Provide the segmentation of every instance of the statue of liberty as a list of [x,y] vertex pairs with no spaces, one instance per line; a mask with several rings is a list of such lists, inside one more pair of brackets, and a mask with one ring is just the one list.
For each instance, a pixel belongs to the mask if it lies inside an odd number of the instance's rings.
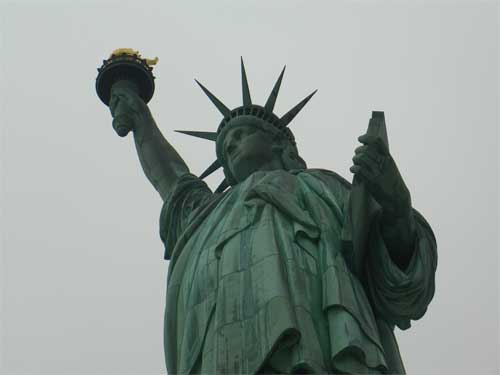
[[[430,226],[412,206],[410,194],[389,151],[383,113],[374,112],[368,132],[358,138],[361,144],[354,152],[352,171],[354,176],[353,185],[332,171],[308,168],[300,155],[289,124],[310,99],[314,92],[279,118],[273,111],[283,77],[283,69],[264,106],[253,104],[242,60],[241,64],[243,105],[234,109],[229,108],[200,83],[201,88],[223,116],[215,132],[181,131],[186,134],[205,139],[215,145],[216,159],[200,177],[192,174],[183,159],[162,135],[136,85],[125,79],[116,81],[110,89],[109,104],[115,129],[122,136],[132,130],[138,155],[145,174],[164,202],[160,217],[160,235],[165,247],[165,259],[169,260],[164,330],[165,361],[169,374],[215,374],[298,373],[367,374],[406,373],[393,332],[396,326],[404,330],[410,328],[410,322],[423,316],[434,294],[434,276],[437,263],[436,242]],[[221,167],[226,178],[213,192],[202,179]]]

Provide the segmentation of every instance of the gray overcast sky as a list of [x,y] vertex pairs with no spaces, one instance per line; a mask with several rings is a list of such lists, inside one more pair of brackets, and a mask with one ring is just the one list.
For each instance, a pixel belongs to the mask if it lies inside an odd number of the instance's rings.
[[[275,110],[279,116],[314,89],[320,89],[292,124],[301,154],[311,167],[331,168],[351,180],[349,168],[357,138],[365,131],[372,110],[385,110],[391,150],[412,193],[413,203],[432,225],[438,241],[439,260],[436,295],[425,317],[406,332],[397,331],[400,348],[409,374],[498,374],[498,104],[497,5],[494,1],[399,2],[393,1],[183,1],[108,1],[3,1],[0,10],[1,53],[2,199],[1,357],[4,374],[161,374],[164,370],[162,339],[166,269],[157,227],[161,201],[142,173],[131,137],[119,138],[112,129],[109,111],[97,98],[94,87],[96,69],[115,47],[138,48],[144,56],[161,58],[155,70],[157,89],[149,105],[161,129],[195,173],[201,173],[215,155],[211,144],[175,133],[173,129],[214,130],[221,117],[192,79],[199,79],[231,108],[241,104],[239,57],[244,56],[253,100],[263,104],[284,63],[287,69]],[[207,181],[215,188],[222,176],[216,175]]]

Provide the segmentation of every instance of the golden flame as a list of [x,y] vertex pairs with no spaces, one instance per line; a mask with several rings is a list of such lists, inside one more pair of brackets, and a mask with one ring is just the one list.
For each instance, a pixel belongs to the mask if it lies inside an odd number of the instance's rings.
[[[138,58],[142,58],[139,52],[130,48],[118,48],[120,49],[116,49],[111,53],[110,58],[114,57],[112,56],[127,55],[134,56],[135,54]],[[146,64],[149,65],[156,65],[160,58],[156,57],[153,59],[149,59],[145,58]]]

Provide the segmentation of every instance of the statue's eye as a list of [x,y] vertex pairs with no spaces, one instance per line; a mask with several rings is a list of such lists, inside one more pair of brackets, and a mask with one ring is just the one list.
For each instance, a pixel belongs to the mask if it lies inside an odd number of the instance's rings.
[[230,154],[234,151],[235,147],[235,145],[234,144],[230,144],[230,145],[226,147],[226,153]]

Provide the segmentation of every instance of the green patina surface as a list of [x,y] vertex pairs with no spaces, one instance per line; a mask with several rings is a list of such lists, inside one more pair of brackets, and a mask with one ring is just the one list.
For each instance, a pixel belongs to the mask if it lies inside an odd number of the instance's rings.
[[212,194],[205,184],[190,174],[182,178],[171,199],[165,204],[161,217],[161,234],[166,246],[166,257],[170,259],[165,327],[165,345],[170,371],[212,373],[255,373],[265,362],[278,372],[289,373],[299,369],[317,373],[332,372],[333,368],[348,373],[384,372],[388,368],[399,373],[404,371],[392,330],[395,324],[407,329],[410,320],[422,317],[433,294],[433,274],[435,266],[435,245],[432,233],[423,218],[416,213],[418,238],[414,246],[413,256],[405,273],[392,262],[379,231],[372,232],[365,268],[367,289],[350,271],[342,255],[342,233],[350,190],[348,184],[332,172],[319,170],[289,171],[276,170],[269,172],[257,172],[222,196]]
[[[129,77],[112,84],[109,103],[115,129],[121,137],[133,130],[137,152],[145,174],[164,201],[160,221],[160,236],[165,245],[165,258],[170,260],[165,315],[165,359],[169,374],[206,373],[345,373],[349,374],[404,373],[404,367],[394,335],[394,328],[409,329],[411,320],[422,318],[434,294],[434,276],[437,264],[436,240],[428,223],[412,206],[410,194],[390,152],[383,113],[374,111],[367,133],[358,138],[362,144],[354,152],[352,185],[332,171],[308,169],[298,152],[293,135],[287,126],[310,99],[311,94],[280,118],[272,113],[283,75],[282,71],[264,107],[252,104],[245,71],[242,63],[243,106],[230,110],[202,85],[203,90],[224,116],[217,132],[183,132],[215,142],[217,158],[200,177],[194,176],[176,151],[162,135],[140,93],[140,85]],[[225,179],[214,193],[201,179],[222,166]]]

